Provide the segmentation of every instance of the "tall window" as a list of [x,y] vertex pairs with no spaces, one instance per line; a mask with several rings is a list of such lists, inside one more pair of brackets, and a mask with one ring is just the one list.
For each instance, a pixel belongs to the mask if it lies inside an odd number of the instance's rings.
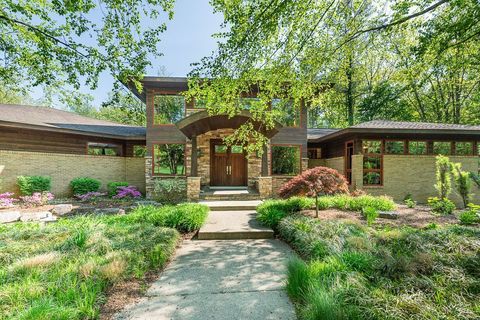
[[458,155],[468,156],[473,154],[473,143],[471,142],[455,142],[455,154]]
[[300,124],[300,109],[295,107],[293,101],[289,99],[272,99],[272,111],[275,111],[276,120],[285,126],[290,127],[298,127]]
[[451,142],[440,142],[437,141],[433,142],[433,153],[439,155],[449,155],[451,152]]
[[114,156],[121,156],[121,146],[116,144],[112,144],[92,143],[88,143],[87,148],[87,153],[90,155],[95,155]]
[[171,95],[156,95],[154,98],[154,111],[153,124],[157,125],[168,124],[172,124],[180,120],[184,117],[185,113],[185,99],[183,96]]
[[153,175],[185,175],[185,144],[155,144],[153,148]]
[[363,140],[362,143],[363,155],[364,153],[363,162],[363,185],[382,185],[382,175],[383,171],[382,168],[383,164],[382,153],[382,140]]
[[423,141],[408,141],[408,153],[414,155],[426,155],[427,153],[427,142]]
[[385,153],[388,154],[404,154],[405,150],[405,142],[400,140],[398,141],[385,141]]
[[272,145],[271,150],[271,166],[272,175],[296,175],[300,173],[300,160],[301,162],[300,153],[300,146],[280,146]]

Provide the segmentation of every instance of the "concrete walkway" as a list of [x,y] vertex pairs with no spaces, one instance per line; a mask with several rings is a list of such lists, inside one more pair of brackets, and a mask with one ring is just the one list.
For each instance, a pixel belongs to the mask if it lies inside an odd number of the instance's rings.
[[293,254],[287,245],[277,240],[191,240],[185,242],[177,252],[174,260],[164,271],[161,276],[149,289],[145,298],[137,304],[128,307],[114,318],[119,319],[174,319],[191,320],[216,319],[220,320],[241,319],[257,320],[264,319],[296,319],[294,309],[284,289],[286,272],[286,260]]

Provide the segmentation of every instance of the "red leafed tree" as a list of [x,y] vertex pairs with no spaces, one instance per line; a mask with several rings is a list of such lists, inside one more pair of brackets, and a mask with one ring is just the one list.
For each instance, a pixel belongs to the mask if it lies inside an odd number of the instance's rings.
[[279,196],[283,198],[288,198],[294,196],[306,196],[315,197],[316,211],[316,217],[318,217],[318,197],[323,194],[329,195],[339,193],[348,193],[348,184],[344,176],[334,169],[320,166],[305,171],[295,177],[283,185],[279,191]]

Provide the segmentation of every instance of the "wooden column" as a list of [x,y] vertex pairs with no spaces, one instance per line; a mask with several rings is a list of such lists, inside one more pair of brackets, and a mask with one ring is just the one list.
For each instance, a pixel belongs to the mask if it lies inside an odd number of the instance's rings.
[[263,148],[262,158],[261,165],[261,176],[268,176],[268,149],[266,145],[264,145]]
[[192,148],[191,149],[191,175],[192,177],[196,177],[198,174],[198,168],[197,149],[197,136],[195,135],[196,136],[192,136],[191,143]]

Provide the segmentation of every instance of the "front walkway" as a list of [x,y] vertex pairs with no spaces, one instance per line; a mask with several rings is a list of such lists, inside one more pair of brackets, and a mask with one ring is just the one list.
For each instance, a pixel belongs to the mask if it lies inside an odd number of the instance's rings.
[[[159,279],[149,288],[145,297],[138,303],[128,307],[114,318],[119,319],[167,319],[190,320],[216,319],[220,320],[235,319],[261,320],[266,319],[278,320],[287,319],[296,319],[294,308],[284,290],[286,275],[286,262],[293,253],[288,246],[279,240],[268,239],[246,240],[193,240],[185,241],[177,252],[174,260],[164,271]],[[233,217],[241,213],[233,211],[222,211],[214,214],[215,222],[222,218],[231,222]],[[254,225],[254,216],[250,215]]]

